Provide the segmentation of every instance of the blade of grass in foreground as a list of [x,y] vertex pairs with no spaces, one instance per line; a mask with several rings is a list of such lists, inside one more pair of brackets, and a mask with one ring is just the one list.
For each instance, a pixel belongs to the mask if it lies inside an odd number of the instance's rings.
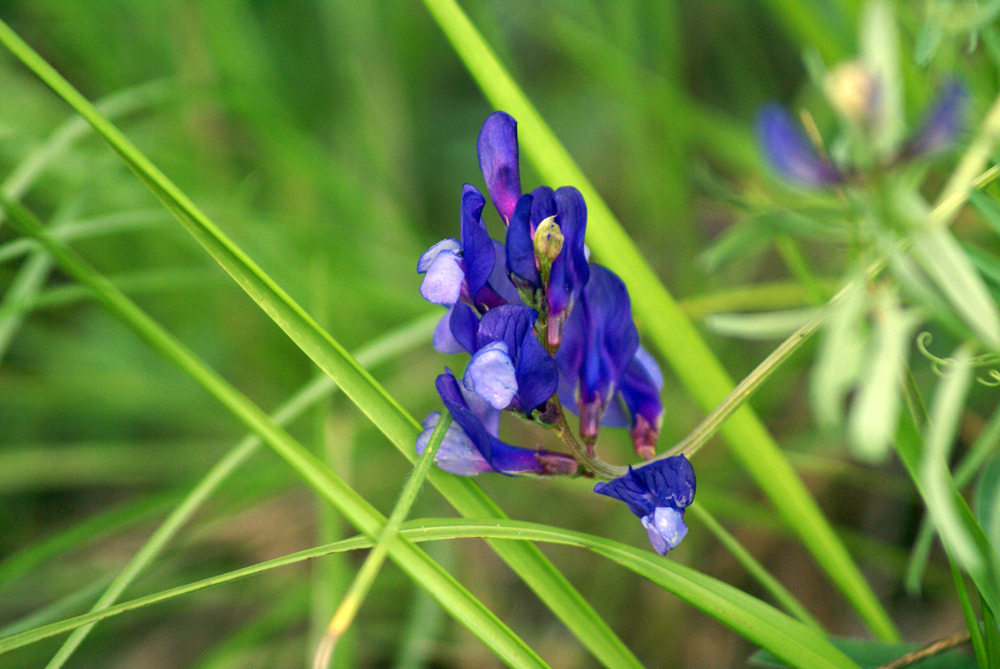
[[[289,337],[305,353],[319,366],[412,463],[416,458],[413,447],[419,425],[361,366],[293,300],[214,225],[203,212],[160,171],[111,123],[105,118],[75,89],[0,19],[0,41],[47,85],[87,120],[185,228]],[[490,541],[491,547],[524,581],[594,656],[607,665],[617,667],[640,667],[638,660],[570,583],[536,547],[522,542]],[[431,482],[459,512],[465,516],[503,518],[504,514],[476,483],[434,470],[429,477]]]
[[[498,538],[546,542],[586,548],[614,561],[667,590],[794,666],[809,667],[857,667],[854,663],[822,636],[819,632],[732,586],[648,551],[590,535],[534,523],[506,520],[481,521],[451,518],[447,519],[418,519],[405,523],[401,535],[411,541],[447,540],[465,538]],[[373,545],[372,539],[357,537],[304,551],[123,603],[97,613],[83,615],[0,640],[0,653],[53,636],[94,621],[288,565],[337,552],[367,548]]]
[[[362,497],[278,425],[272,419],[165,330],[75,253],[47,235],[41,224],[18,203],[0,198],[0,203],[8,212],[12,226],[42,243],[57,264],[70,276],[91,288],[105,307],[156,351],[175,364],[213,396],[237,418],[264,440],[272,450],[297,472],[316,493],[337,507],[351,523],[367,536],[377,536],[385,525],[386,519]],[[390,556],[414,581],[426,589],[438,602],[475,635],[503,661],[513,666],[538,667],[547,666],[535,652],[456,580],[421,550],[407,541],[396,541],[390,548]]]
[[[98,611],[112,605],[161,552],[218,487],[263,444],[262,439],[254,434],[250,434],[238,443],[215,464],[159,526],[140,549],[128,562],[94,604],[90,611]],[[405,325],[371,342],[359,350],[357,357],[360,363],[369,366],[385,361],[413,348],[430,336],[438,319],[438,314],[432,314]],[[330,395],[337,389],[330,377],[321,376],[306,385],[274,412],[273,421],[282,426],[295,419],[321,399]],[[50,661],[47,669],[54,669],[63,665],[90,632],[93,626],[84,626],[71,634]]]
[[[694,399],[708,412],[733,390],[733,381],[648,264],[603,200],[454,0],[423,0],[488,100],[517,118],[521,146],[544,180],[555,185],[572,184],[580,190],[588,204],[588,241],[591,249],[631,287],[632,307],[638,321]],[[882,640],[898,640],[898,632],[838,537],[768,431],[748,406],[744,405],[720,429],[731,450],[764,491],[789,526],[793,528],[811,554],[870,627]]]

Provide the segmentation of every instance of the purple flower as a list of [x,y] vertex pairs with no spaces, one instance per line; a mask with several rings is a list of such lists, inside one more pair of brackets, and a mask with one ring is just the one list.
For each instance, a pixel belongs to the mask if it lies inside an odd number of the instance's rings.
[[[589,280],[581,292],[579,301],[566,322],[562,344],[556,355],[556,360],[569,388],[573,389],[580,418],[580,436],[591,442],[597,435],[602,416],[618,388],[624,373],[635,355],[639,345],[638,333],[632,318],[628,293],[622,281],[611,271],[599,265],[591,265]],[[635,381],[639,385],[638,372]]]
[[828,161],[820,155],[785,109],[775,104],[767,104],[758,113],[756,126],[758,141],[768,161],[777,172],[790,180],[806,186],[822,187],[838,183],[843,180],[843,175]]
[[506,254],[502,244],[491,239],[480,217],[486,201],[474,186],[467,184],[463,187],[461,207],[461,240],[447,239],[437,243],[418,259],[417,272],[425,275],[420,290],[422,296],[430,302],[451,307],[461,300],[483,311],[518,299],[516,290],[505,275],[504,262]]
[[[526,449],[508,444],[498,438],[499,412],[472,392],[465,392],[450,371],[437,377],[436,385],[443,402],[454,419],[454,424],[450,426],[435,456],[435,462],[441,469],[455,474],[468,476],[491,471],[510,475],[525,474],[574,474],[579,468],[575,460],[564,454],[541,450]],[[434,427],[441,416],[435,411],[424,420],[423,429],[416,442],[416,451],[421,454],[426,447]]]
[[958,136],[961,130],[968,102],[968,90],[961,81],[951,80],[944,85],[935,102],[927,112],[921,126],[906,143],[901,151],[900,158],[909,158],[938,151],[950,145]]
[[661,555],[676,547],[688,532],[683,520],[685,508],[693,502],[696,484],[694,471],[686,457],[679,455],[652,462],[636,469],[630,467],[628,473],[614,480],[598,483],[593,490],[598,493],[618,499],[626,503],[634,514],[640,518],[654,548]]

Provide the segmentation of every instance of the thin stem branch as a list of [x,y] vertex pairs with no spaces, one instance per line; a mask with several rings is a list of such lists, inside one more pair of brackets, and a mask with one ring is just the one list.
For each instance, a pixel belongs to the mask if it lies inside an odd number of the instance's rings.
[[427,446],[419,458],[373,548],[355,577],[328,625],[326,633],[319,643],[313,662],[313,669],[328,669],[337,643],[351,625],[384,563],[390,547],[397,537],[400,527],[408,515],[419,491],[428,474],[435,455],[452,421],[450,413],[443,413],[431,434]]
[[879,669],[900,669],[908,666],[966,643],[970,641],[970,633],[967,631],[956,633],[933,642],[919,649],[906,654],[890,662],[880,666]]

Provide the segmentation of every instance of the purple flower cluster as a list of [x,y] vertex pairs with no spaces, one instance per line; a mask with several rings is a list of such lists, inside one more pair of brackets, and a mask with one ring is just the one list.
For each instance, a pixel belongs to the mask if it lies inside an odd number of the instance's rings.
[[[850,170],[836,166],[812,144],[784,107],[774,103],[770,103],[761,108],[757,117],[757,139],[767,160],[775,171],[789,180],[804,186],[818,188],[842,184],[850,178]],[[951,80],[945,84],[920,125],[901,147],[891,162],[905,161],[937,152],[949,146],[959,134],[968,100],[968,91],[961,82]],[[872,86],[872,95],[877,95],[877,86]]]
[[[584,240],[587,218],[585,201],[577,189],[540,187],[528,194],[521,193],[516,121],[504,112],[495,112],[486,119],[478,140],[479,160],[491,199],[506,227],[506,244],[491,238],[481,217],[486,200],[474,186],[466,184],[462,190],[460,239],[445,239],[420,256],[416,270],[424,275],[420,291],[426,300],[449,308],[435,330],[434,347],[442,353],[468,353],[472,355],[460,383],[449,370],[437,379],[439,393],[456,420],[455,432],[439,450],[438,465],[455,473],[563,473],[576,470],[575,460],[559,454],[535,450],[535,463],[519,449],[497,439],[498,413],[505,409],[542,422],[555,410],[550,401],[558,392],[567,409],[580,413],[580,435],[591,445],[601,424],[630,427],[638,453],[647,458],[653,456],[663,411],[659,396],[663,378],[654,360],[640,347],[627,291],[621,280],[606,268],[590,263]],[[437,419],[431,416],[421,439],[423,444]]]
[[[511,411],[541,425],[564,424],[563,408],[579,415],[579,433],[591,457],[600,426],[628,427],[638,456],[647,459],[654,457],[663,413],[660,394],[664,378],[652,357],[640,346],[626,286],[611,270],[590,262],[584,240],[588,215],[582,194],[574,187],[540,187],[527,194],[521,192],[516,121],[506,113],[496,112],[487,117],[478,139],[479,160],[490,198],[506,228],[505,242],[491,239],[481,216],[487,201],[474,185],[462,186],[460,238],[439,241],[420,257],[416,270],[423,275],[420,291],[424,299],[448,308],[434,332],[434,346],[440,353],[472,355],[460,380],[448,368],[435,382],[442,401],[454,420],[438,450],[435,461],[440,468],[460,476],[490,472],[543,475],[585,473],[575,458],[563,453],[517,447],[498,437],[500,411]],[[658,552],[665,553],[684,536],[683,510],[694,496],[694,474],[682,456],[686,475],[672,475],[679,458],[655,461],[611,482],[599,484],[596,491],[624,500],[642,519]],[[415,446],[422,454],[441,415],[435,412],[426,418]]]

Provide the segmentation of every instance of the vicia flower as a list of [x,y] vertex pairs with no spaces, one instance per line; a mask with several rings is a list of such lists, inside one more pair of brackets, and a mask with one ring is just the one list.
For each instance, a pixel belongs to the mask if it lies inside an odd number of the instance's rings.
[[[508,444],[498,438],[499,411],[472,392],[463,389],[450,371],[437,377],[436,388],[455,422],[448,429],[435,457],[435,461],[439,468],[454,474],[469,476],[485,472],[497,472],[510,475],[525,474],[543,475],[576,473],[579,467],[574,459],[564,454],[541,450],[526,449]],[[435,411],[424,420],[423,429],[416,442],[416,451],[422,454],[440,417]]]
[[586,225],[586,206],[582,196],[577,189],[567,186],[554,191],[547,187],[539,187],[530,194],[519,198],[509,223],[506,248],[508,269],[512,281],[518,288],[533,293],[542,289],[541,259],[537,257],[540,246],[536,243],[535,234],[541,224],[551,220],[558,228],[561,243],[554,260],[544,259],[550,263],[545,289],[548,318],[548,344],[554,348],[560,346],[563,327],[579,294],[589,278],[589,268],[584,241]]
[[[825,187],[844,182],[849,172],[833,165],[809,140],[788,112],[779,105],[770,102],[758,112],[756,127],[758,142],[768,162],[776,172],[789,180],[808,187]],[[917,130],[886,163],[893,164],[936,152],[949,146],[960,134],[968,96],[967,88],[960,82],[952,80],[945,84]],[[879,95],[877,84],[867,87],[873,97]]]
[[418,259],[417,272],[425,275],[420,289],[422,296],[430,302],[450,307],[461,301],[483,311],[518,299],[516,293],[506,276],[504,268],[505,252],[501,243],[491,240],[481,219],[485,199],[474,186],[467,184],[463,187],[461,207],[461,240],[447,239],[436,243]]
[[[565,326],[562,344],[556,356],[562,378],[564,405],[577,406],[580,418],[580,435],[590,444],[596,438],[602,417],[617,393],[621,392],[633,416],[633,428],[645,422],[634,435],[642,435],[642,444],[636,443],[637,449],[648,457],[648,450],[653,446],[662,411],[659,405],[659,386],[663,384],[657,367],[648,355],[638,361],[624,384],[623,379],[639,348],[639,336],[631,316],[630,302],[626,287],[614,273],[598,264],[590,267],[590,278]],[[618,420],[622,420],[620,407],[616,407]]]
[[661,555],[676,547],[687,534],[687,527],[683,521],[685,508],[693,502],[696,485],[694,470],[685,456],[679,455],[649,463],[639,468],[630,468],[627,474],[614,480],[598,483],[593,491],[625,502],[633,513],[640,518],[654,548]]

